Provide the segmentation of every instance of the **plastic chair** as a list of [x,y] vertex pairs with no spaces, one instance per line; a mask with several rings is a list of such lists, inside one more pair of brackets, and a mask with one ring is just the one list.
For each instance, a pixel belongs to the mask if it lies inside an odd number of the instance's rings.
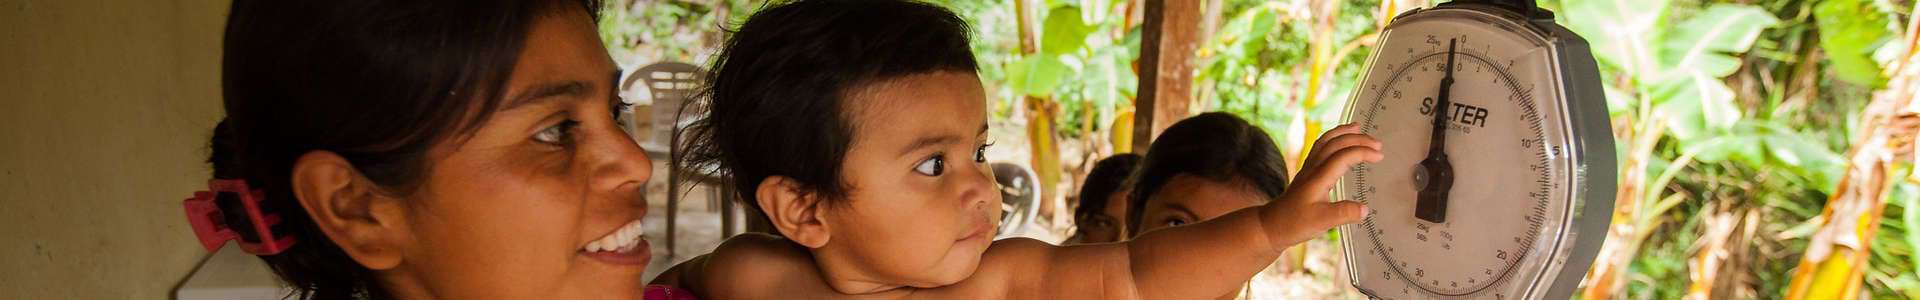
[[[690,64],[675,62],[662,62],[645,66],[629,75],[623,85],[623,90],[634,88],[635,83],[642,83],[652,97],[651,111],[652,121],[650,138],[640,144],[654,158],[667,158],[670,163],[673,156],[673,145],[680,144],[674,134],[677,129],[686,127],[699,120],[698,110],[687,110],[686,114],[681,113],[698,91],[704,72],[701,68]],[[735,194],[727,179],[717,175],[716,170],[685,170],[673,165],[667,175],[668,186],[666,232],[668,256],[677,256],[677,214],[682,190],[680,186],[683,180],[691,179],[695,185],[708,185],[712,189],[709,195],[709,209],[716,203],[721,207],[722,239],[735,235],[735,205],[731,200]]]
[[1036,173],[1024,165],[1004,162],[994,162],[989,165],[995,175],[995,179],[1001,194],[1001,205],[1002,217],[1001,224],[996,234],[996,239],[1014,236],[1027,228],[1037,219],[1041,196]]

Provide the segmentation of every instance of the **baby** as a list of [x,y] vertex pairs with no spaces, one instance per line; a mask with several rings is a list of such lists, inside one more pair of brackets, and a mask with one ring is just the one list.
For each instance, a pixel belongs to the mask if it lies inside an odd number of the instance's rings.
[[1332,138],[1314,148],[1325,158],[1307,165],[1287,193],[1264,205],[1235,211],[1210,220],[1140,235],[1128,242],[1062,246],[1021,238],[991,241],[999,214],[996,188],[984,156],[988,142],[986,95],[968,39],[968,25],[951,11],[928,4],[896,0],[850,1],[819,0],[779,4],[756,13],[737,29],[715,61],[701,121],[683,131],[687,139],[674,163],[690,171],[712,166],[730,178],[746,204],[764,213],[779,235],[745,235],[727,240],[712,253],[681,264],[655,280],[690,289],[703,298],[731,299],[900,298],[1074,298],[1165,299],[1228,294],[1279,256],[1282,250],[1339,225],[1359,221],[1367,211],[1357,202],[1329,202],[1326,192],[1351,165],[1380,159],[1379,142],[1357,132]]

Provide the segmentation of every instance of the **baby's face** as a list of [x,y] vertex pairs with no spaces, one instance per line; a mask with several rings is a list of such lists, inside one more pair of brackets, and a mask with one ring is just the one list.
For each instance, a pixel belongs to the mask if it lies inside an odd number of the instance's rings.
[[999,219],[999,193],[984,157],[986,114],[984,91],[976,74],[969,72],[939,72],[906,76],[854,89],[847,104],[855,134],[843,165],[843,177],[851,188],[845,198],[830,202],[822,219],[827,224],[832,238],[814,253],[823,261],[850,263],[861,278],[850,279],[920,287],[933,287],[953,284],[972,275],[990,243]]

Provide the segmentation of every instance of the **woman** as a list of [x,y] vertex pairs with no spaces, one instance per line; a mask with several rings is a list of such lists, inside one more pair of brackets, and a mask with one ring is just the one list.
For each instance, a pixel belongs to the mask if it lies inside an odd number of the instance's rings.
[[[649,157],[616,124],[615,68],[598,37],[592,0],[508,1],[235,0],[225,38],[223,89],[227,116],[212,142],[216,182],[243,182],[261,197],[257,211],[224,200],[222,222],[232,228],[248,228],[253,221],[278,218],[267,239],[293,242],[282,249],[254,249],[301,298],[508,298],[640,298],[641,275],[650,255],[638,224],[646,209],[642,192],[651,170]],[[274,217],[259,219],[244,217],[253,211]]]

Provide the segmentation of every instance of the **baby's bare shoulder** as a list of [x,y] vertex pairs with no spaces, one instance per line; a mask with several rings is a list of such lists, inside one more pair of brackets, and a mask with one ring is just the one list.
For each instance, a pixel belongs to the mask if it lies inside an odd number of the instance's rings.
[[976,272],[975,276],[995,276],[1009,274],[1021,274],[1044,269],[1042,265],[1050,259],[1060,247],[1030,238],[1008,238],[993,242],[983,255],[980,267]]
[[749,260],[759,263],[805,262],[810,263],[811,259],[807,250],[803,247],[791,241],[781,237],[760,233],[744,233],[728,239],[716,248],[712,254],[715,259],[724,258],[730,261]]
[[818,281],[819,273],[806,249],[786,239],[770,235],[749,233],[736,236],[727,240],[717,247],[705,260],[703,284],[715,296],[730,296],[725,298],[762,298],[756,296],[778,296],[770,294],[759,294],[792,288],[795,283]]
[[984,252],[979,268],[969,281],[979,283],[979,287],[998,291],[1014,298],[1028,298],[1020,295],[1033,296],[1029,293],[1044,287],[1035,284],[1045,280],[1048,264],[1061,247],[1030,238],[1009,238],[996,241]]
[[1011,238],[995,242],[987,251],[980,270],[974,276],[987,276],[1006,284],[1003,288],[1014,298],[1112,298],[1114,290],[1123,290],[1127,287],[1114,279],[1126,277],[1124,248],[1119,244],[1106,244],[1059,246],[1028,238]]
[[997,241],[987,250],[983,262],[983,268],[993,266],[1003,266],[1019,271],[1041,271],[1059,263],[1070,263],[1075,266],[1103,266],[1113,262],[1117,259],[1124,259],[1123,244],[1099,244],[1064,246],[1055,245],[1029,238],[1011,238]]
[[1060,247],[1035,239],[1019,237],[998,240],[993,242],[986,251],[983,263],[991,263],[997,260],[1006,260],[1010,262],[1029,261],[1033,259],[1042,258]]

